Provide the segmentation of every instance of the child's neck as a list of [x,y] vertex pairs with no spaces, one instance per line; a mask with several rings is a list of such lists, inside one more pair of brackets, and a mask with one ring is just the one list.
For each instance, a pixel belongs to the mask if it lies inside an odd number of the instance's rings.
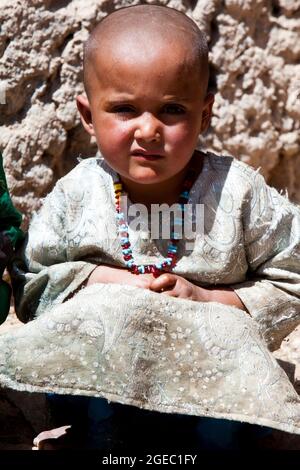
[[150,208],[151,204],[166,204],[170,205],[177,203],[182,190],[183,185],[188,169],[191,164],[195,167],[195,180],[201,171],[203,162],[203,157],[198,151],[197,153],[183,170],[172,178],[166,181],[156,184],[143,185],[130,181],[125,181],[121,178],[125,188],[128,193],[130,200],[134,203],[144,204],[148,208]]
[[129,182],[123,181],[125,189],[128,193],[130,200],[134,203],[138,203],[143,204],[150,209],[151,204],[160,204],[165,203],[169,205],[169,206],[177,202],[181,191],[184,179],[185,173],[182,175],[180,174],[176,175],[176,178],[156,184],[139,185],[133,182]]

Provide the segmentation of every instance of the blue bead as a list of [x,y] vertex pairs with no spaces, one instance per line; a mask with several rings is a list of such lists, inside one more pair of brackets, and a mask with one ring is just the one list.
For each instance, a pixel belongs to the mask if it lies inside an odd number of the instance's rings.
[[120,212],[121,213],[117,213],[116,216],[118,220],[124,219],[124,213]]
[[122,253],[126,255],[129,254],[133,253],[131,252],[133,251],[129,248],[125,249],[122,249]]
[[144,265],[140,265],[139,267],[138,265],[138,271],[143,274],[145,272],[145,268]]
[[134,263],[134,261],[133,260],[129,260],[125,262],[125,263],[127,267],[131,267]]
[[129,238],[127,237],[121,237],[121,239],[120,239],[122,244],[129,243]]

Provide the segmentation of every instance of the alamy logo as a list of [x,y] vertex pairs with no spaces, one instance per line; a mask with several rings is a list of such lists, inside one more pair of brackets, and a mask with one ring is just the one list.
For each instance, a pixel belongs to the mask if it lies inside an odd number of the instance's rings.
[[121,210],[129,228],[135,232],[141,231],[146,238],[170,240],[171,239],[183,239],[187,242],[194,241],[197,235],[202,235],[204,231],[204,204],[192,204],[188,203],[183,205],[177,203],[170,206],[167,204],[151,204],[150,210],[143,204],[132,204],[128,207],[128,199],[125,195],[121,201]]

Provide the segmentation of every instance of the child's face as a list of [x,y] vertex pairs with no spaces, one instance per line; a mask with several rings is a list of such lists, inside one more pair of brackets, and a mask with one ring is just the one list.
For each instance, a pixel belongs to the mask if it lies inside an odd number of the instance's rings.
[[178,174],[184,169],[191,158],[197,143],[198,135],[206,129],[210,120],[213,97],[204,95],[201,79],[201,71],[198,64],[191,64],[185,47],[169,47],[165,43],[153,50],[152,46],[144,45],[143,55],[129,42],[106,53],[101,52],[95,59],[90,86],[89,101],[83,97],[78,97],[78,105],[85,129],[96,138],[100,152],[111,167],[120,174],[124,182],[130,186],[130,182],[145,184],[154,184],[164,182]]

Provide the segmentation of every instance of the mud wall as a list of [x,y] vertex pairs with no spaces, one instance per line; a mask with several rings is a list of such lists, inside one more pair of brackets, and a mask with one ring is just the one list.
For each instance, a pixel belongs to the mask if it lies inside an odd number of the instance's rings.
[[[0,149],[3,153],[10,187],[16,204],[29,218],[58,178],[67,172],[74,165],[79,154],[90,157],[96,153],[96,146],[82,130],[75,104],[75,96],[83,92],[81,67],[83,43],[94,25],[106,14],[122,6],[145,2],[101,0],[0,0]],[[211,87],[217,92],[211,131],[205,137],[205,146],[218,152],[233,155],[261,169],[271,184],[281,189],[286,189],[293,200],[300,201],[300,35],[300,0],[172,0],[154,2],[179,9],[192,17],[206,32],[209,39],[212,76]]]

